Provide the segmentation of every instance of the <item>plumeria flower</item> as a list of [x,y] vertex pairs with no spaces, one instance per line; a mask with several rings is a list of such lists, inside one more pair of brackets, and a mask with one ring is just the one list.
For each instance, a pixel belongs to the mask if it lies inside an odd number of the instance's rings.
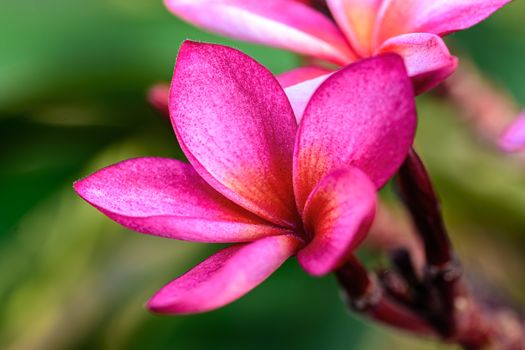
[[[238,39],[285,49],[339,66],[343,66],[363,58],[389,52],[397,53],[403,57],[409,74],[412,78],[417,93],[422,93],[436,86],[451,74],[457,66],[457,59],[451,55],[440,37],[473,26],[512,0],[328,0],[324,1],[284,0],[165,0],[168,9],[177,16],[195,25],[210,31]],[[280,78],[285,87],[326,74],[328,69],[315,66],[307,66],[288,73]],[[323,79],[301,88],[303,99],[307,100]],[[325,3],[330,17],[317,10],[314,2]],[[294,107],[299,115],[304,107],[304,100]],[[295,93],[291,98],[294,104]]]
[[499,145],[502,150],[508,152],[516,152],[525,150],[525,111],[523,111],[507,128],[500,137],[499,141]]
[[241,52],[219,45],[185,42],[180,49],[170,91],[170,116],[176,136],[189,162],[162,158],[136,158],[110,166],[74,184],[79,195],[111,219],[134,231],[180,240],[213,243],[233,243],[160,289],[146,305],[155,312],[175,314],[202,312],[217,308],[237,299],[262,282],[291,256],[296,255],[301,266],[312,275],[325,275],[340,266],[362,240],[372,222],[376,205],[376,190],[385,184],[402,163],[413,141],[416,119],[413,90],[401,57],[391,54],[362,61],[339,71],[326,80],[315,93],[299,126],[283,88],[268,70]]

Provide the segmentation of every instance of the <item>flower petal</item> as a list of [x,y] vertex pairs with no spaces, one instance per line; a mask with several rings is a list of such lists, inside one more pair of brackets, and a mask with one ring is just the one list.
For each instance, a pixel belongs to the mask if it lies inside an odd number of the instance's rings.
[[320,76],[325,75],[331,72],[331,70],[323,67],[317,66],[303,66],[284,73],[280,74],[277,78],[282,87],[285,88],[301,83],[308,80],[314,79]]
[[151,105],[156,109],[164,116],[168,117],[169,115],[168,101],[169,97],[169,85],[164,83],[158,83],[150,88],[147,95],[148,100]]
[[371,55],[372,51],[371,45],[373,32],[379,8],[383,0],[326,0],[331,12],[339,26],[345,34],[351,44],[354,51],[361,56],[366,57]]
[[166,5],[171,12],[189,22],[210,31],[238,39],[276,47],[327,60],[339,64],[343,64],[354,58],[354,55],[337,27],[324,15],[304,4],[290,0],[176,0],[165,0]]
[[333,73],[330,73],[308,80],[302,82],[285,88],[286,94],[290,102],[296,118],[298,124],[300,123],[302,118],[304,114],[304,111],[313,94],[326,79]]
[[110,218],[124,226],[139,232],[177,239],[204,242],[239,242],[250,241],[270,235],[283,234],[284,230],[275,227],[243,209],[224,197],[205,182],[190,165],[177,160],[161,158],[138,158],[125,161],[103,169],[86,178],[75,183],[74,188],[79,195]]
[[336,170],[323,178],[309,196],[305,206],[304,215],[305,231],[313,235],[312,241],[298,252],[297,258],[302,267],[310,274],[319,276],[330,272],[337,268],[364,238],[370,227],[376,210],[376,197],[375,186],[363,172],[356,168]]
[[153,296],[147,304],[148,308],[154,312],[169,314],[183,314],[205,312],[218,308],[234,301],[247,293],[261,283],[275,271],[286,260],[295,253],[301,243],[294,235],[285,235],[264,238],[251,243],[236,245],[222,250],[204,261],[183,275],[169,283]]
[[458,62],[457,58],[451,55],[446,45],[440,37],[434,34],[420,33],[402,35],[389,39],[379,48],[378,53],[383,53],[392,52],[401,55],[404,59],[408,74],[412,78],[417,95],[428,91],[442,82],[455,71]]
[[322,84],[312,97],[305,111],[297,136],[294,158],[294,185],[297,207],[302,210],[307,197],[322,178],[334,169],[352,166],[358,167],[370,177],[377,187],[384,185],[400,166],[412,144],[416,125],[416,113],[413,90],[401,57],[394,54],[388,54],[362,60],[335,73]]
[[525,110],[511,124],[504,132],[501,136],[499,141],[499,145],[501,149],[507,152],[516,152],[525,150]]
[[180,144],[190,162],[201,176],[216,189],[231,200],[258,215],[274,223],[291,227],[297,220],[294,205],[292,181],[292,171],[293,145],[297,127],[289,101],[275,77],[265,68],[241,52],[225,46],[187,42],[181,47],[172,83],[170,99],[170,115]]
[[419,32],[426,33],[431,33],[442,36],[456,31],[468,28],[482,21],[499,9],[510,2],[512,0],[385,0],[381,7],[376,28],[375,39],[376,44],[380,44],[387,39],[400,34]]

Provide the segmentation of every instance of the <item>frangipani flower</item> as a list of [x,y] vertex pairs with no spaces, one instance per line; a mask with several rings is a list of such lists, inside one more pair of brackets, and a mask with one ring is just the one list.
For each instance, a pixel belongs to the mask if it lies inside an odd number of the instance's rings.
[[507,128],[500,137],[499,141],[499,145],[502,150],[508,152],[516,152],[525,150],[525,111],[523,111]]
[[[440,37],[473,26],[512,0],[325,0],[331,19],[310,5],[314,1],[281,0],[165,0],[168,9],[177,16],[204,29],[234,38],[285,49],[341,66],[354,62],[360,59],[388,52],[395,52],[403,57],[409,74],[412,78],[418,93],[426,91],[437,85],[452,73],[457,65],[457,59],[451,55]],[[306,67],[287,74],[282,81],[285,87],[326,73],[326,69],[315,67]]]
[[301,266],[312,275],[323,275],[336,269],[362,240],[372,221],[376,204],[376,189],[384,185],[401,164],[412,144],[416,122],[413,90],[401,57],[391,54],[367,60],[341,70],[325,81],[311,99],[302,122],[298,127],[289,102],[281,86],[268,70],[241,52],[224,46],[185,42],[180,50],[170,92],[170,116],[176,135],[189,163],[163,158],[140,158],[128,160],[101,170],[74,184],[77,193],[111,219],[138,232],[182,240],[213,243],[233,243],[164,287],[149,302],[147,307],[156,312],[177,314],[208,311],[224,305],[240,297],[262,282],[288,258],[296,254]]

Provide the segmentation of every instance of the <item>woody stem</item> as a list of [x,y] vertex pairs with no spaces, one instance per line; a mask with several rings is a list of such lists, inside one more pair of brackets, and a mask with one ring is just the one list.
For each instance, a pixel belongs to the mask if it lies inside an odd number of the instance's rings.
[[378,322],[419,335],[440,337],[445,342],[457,344],[468,350],[492,349],[511,350],[525,350],[525,327],[517,314],[508,308],[490,309],[474,297],[468,289],[445,227],[438,200],[425,167],[415,151],[411,150],[407,158],[399,171],[396,183],[398,192],[411,215],[423,245],[425,254],[425,267],[422,273],[417,270],[407,249],[398,249],[389,253],[394,269],[383,271],[378,275],[368,271],[354,256],[350,256],[344,264],[335,272],[350,308]]
[[388,325],[394,327],[419,334],[432,335],[434,332],[429,324],[419,316],[387,297],[376,275],[368,272],[364,266],[352,255],[336,272],[337,278],[350,308],[357,312],[361,313],[374,320]]
[[[502,312],[490,312],[473,297],[466,286],[459,262],[456,258],[443,219],[439,203],[428,174],[421,160],[413,149],[399,171],[396,181],[398,192],[410,213],[425,250],[426,265],[422,281],[415,280],[409,256],[399,257],[394,261],[404,280],[415,293],[413,309],[418,311],[430,323],[443,339],[461,345],[466,349],[478,349],[496,345],[498,349],[523,349],[520,344],[525,344],[525,334],[523,326],[514,313],[507,313],[497,321],[494,315]],[[515,326],[511,335],[503,324],[507,322]]]

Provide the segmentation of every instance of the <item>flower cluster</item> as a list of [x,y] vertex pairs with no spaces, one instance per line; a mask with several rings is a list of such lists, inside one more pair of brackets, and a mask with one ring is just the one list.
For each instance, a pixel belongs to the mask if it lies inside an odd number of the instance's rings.
[[[177,314],[209,311],[236,300],[262,282],[291,256],[295,256],[306,272],[318,276],[333,272],[354,259],[353,252],[365,236],[374,218],[377,192],[396,173],[411,150],[416,127],[415,95],[435,87],[455,70],[458,60],[450,54],[441,36],[476,25],[510,0],[328,0],[320,2],[290,0],[166,0],[167,7],[178,16],[208,30],[241,39],[288,49],[316,59],[316,63],[275,77],[263,66],[239,51],[224,46],[186,41],[180,49],[166,105],[177,139],[189,162],[153,157],[127,160],[105,168],[75,183],[74,188],[81,197],[117,223],[138,232],[187,241],[231,244],[164,287],[147,303],[154,312]],[[152,91],[151,98],[162,110],[165,90]],[[333,65],[320,65],[319,60]]]

